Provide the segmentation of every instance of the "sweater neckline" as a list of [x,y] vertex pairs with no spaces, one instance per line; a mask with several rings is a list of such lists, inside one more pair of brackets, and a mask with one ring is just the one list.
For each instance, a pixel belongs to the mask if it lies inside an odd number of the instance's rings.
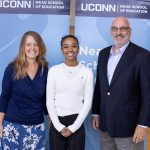
[[66,64],[62,63],[62,69],[64,74],[66,78],[71,80],[77,77],[78,76],[81,69],[81,64],[79,64],[76,66],[67,66]]

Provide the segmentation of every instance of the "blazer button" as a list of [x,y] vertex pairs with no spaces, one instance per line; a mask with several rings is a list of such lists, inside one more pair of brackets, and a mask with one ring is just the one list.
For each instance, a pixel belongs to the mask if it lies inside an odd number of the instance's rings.
[[107,95],[110,95],[110,92],[107,92]]

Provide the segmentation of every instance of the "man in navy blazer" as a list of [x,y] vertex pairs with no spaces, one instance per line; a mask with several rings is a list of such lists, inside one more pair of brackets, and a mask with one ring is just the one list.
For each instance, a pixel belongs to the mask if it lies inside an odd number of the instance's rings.
[[128,19],[124,17],[118,17],[113,20],[111,28],[111,33],[114,43],[114,45],[103,49],[99,55],[97,70],[97,74],[94,94],[93,99],[92,114],[93,112],[92,123],[93,126],[96,130],[100,129],[101,141],[101,150],[143,150],[144,146],[143,141],[147,131],[148,126],[150,126],[150,52],[139,46],[135,44],[130,41],[131,32],[131,28]]

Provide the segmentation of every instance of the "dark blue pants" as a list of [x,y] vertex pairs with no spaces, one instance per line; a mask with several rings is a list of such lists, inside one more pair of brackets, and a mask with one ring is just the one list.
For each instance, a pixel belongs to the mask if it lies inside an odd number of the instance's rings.
[[[84,150],[85,144],[85,131],[83,123],[82,126],[74,133],[70,136],[66,138],[67,137],[63,137],[60,132],[59,132],[54,128],[53,124],[51,124],[49,137],[50,143],[50,150]],[[76,120],[77,116],[78,115],[69,115],[71,116],[59,117],[60,122],[66,126],[72,125],[75,120]]]

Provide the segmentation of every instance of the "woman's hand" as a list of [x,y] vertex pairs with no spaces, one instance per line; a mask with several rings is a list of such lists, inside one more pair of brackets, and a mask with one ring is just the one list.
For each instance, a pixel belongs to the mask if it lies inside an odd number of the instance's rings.
[[66,127],[64,127],[61,131],[62,136],[67,137],[68,137],[73,133]]
[[1,122],[0,124],[0,135],[1,139],[3,135],[3,126]]

